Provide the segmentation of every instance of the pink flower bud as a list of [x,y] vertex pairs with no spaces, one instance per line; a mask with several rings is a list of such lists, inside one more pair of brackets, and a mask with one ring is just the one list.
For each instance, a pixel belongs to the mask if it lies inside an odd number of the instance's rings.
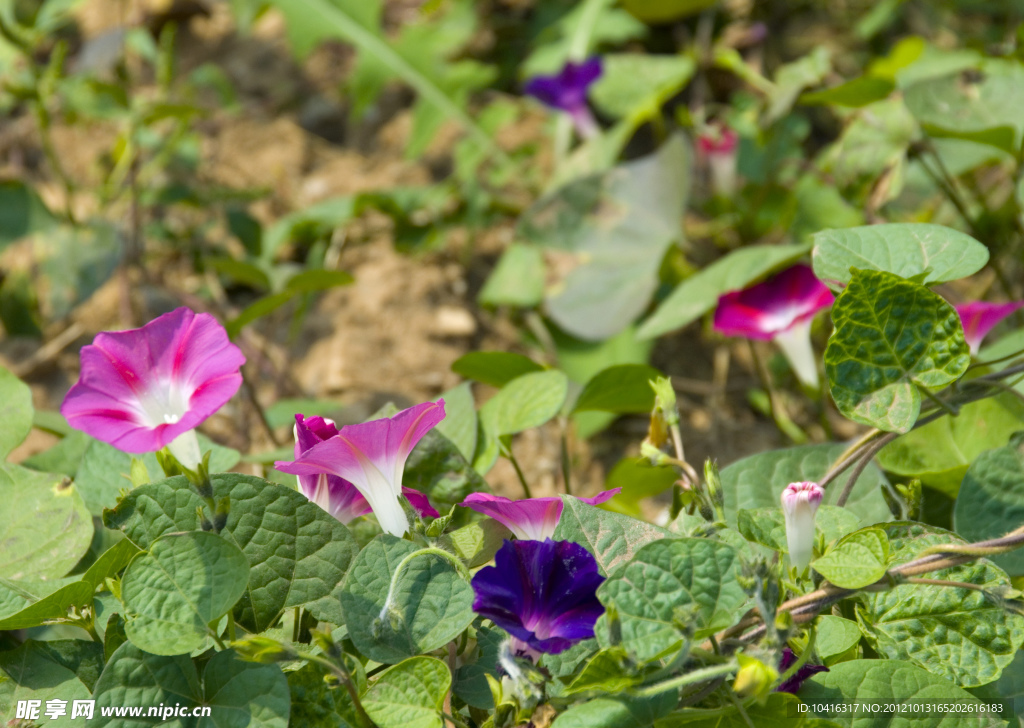
[[815,515],[824,495],[824,490],[815,482],[797,482],[787,485],[781,496],[781,502],[784,514],[790,559],[793,566],[802,571],[809,565],[812,557],[815,534]]

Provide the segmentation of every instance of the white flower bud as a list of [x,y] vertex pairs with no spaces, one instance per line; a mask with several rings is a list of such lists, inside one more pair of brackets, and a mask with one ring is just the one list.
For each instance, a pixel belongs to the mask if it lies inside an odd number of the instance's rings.
[[801,572],[809,565],[812,557],[815,535],[815,514],[823,498],[824,490],[815,482],[796,482],[787,486],[780,497],[784,514],[790,559],[793,566]]

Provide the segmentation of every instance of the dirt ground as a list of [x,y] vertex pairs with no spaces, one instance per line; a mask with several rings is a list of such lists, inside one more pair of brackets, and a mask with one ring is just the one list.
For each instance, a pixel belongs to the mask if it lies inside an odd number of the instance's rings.
[[[480,310],[474,300],[494,262],[513,234],[510,223],[476,234],[470,246],[457,232],[444,248],[410,255],[395,250],[387,220],[361,220],[338,254],[337,267],[353,274],[356,283],[321,295],[297,330],[290,330],[290,308],[266,319],[242,335],[252,395],[265,407],[279,397],[329,397],[346,403],[346,420],[359,421],[388,399],[401,406],[434,397],[460,382],[449,366],[461,355],[474,349],[531,352],[508,312]],[[249,210],[265,225],[287,213],[337,195],[429,183],[445,150],[445,134],[424,159],[409,162],[402,154],[409,127],[409,94],[399,89],[386,93],[371,120],[350,124],[337,86],[353,56],[342,44],[323,46],[300,66],[289,53],[282,20],[271,13],[245,37],[234,33],[225,4],[213,3],[209,14],[184,19],[179,37],[180,73],[210,62],[224,70],[238,94],[243,113],[214,113],[200,122],[203,137],[201,171],[206,182],[239,189],[268,190]],[[238,312],[241,304],[224,297],[211,303],[197,294],[209,281],[193,280],[188,262],[161,260],[158,281],[133,271],[114,277],[66,319],[50,325],[43,340],[0,339],[0,361],[30,382],[37,408],[55,410],[77,375],[77,352],[100,330],[134,325],[183,303],[209,308],[222,316]],[[746,345],[706,344],[695,327],[659,341],[651,363],[674,377],[680,396],[687,456],[696,464],[711,455],[724,465],[742,456],[785,444],[771,421],[751,411],[744,392],[758,384]],[[636,453],[647,427],[644,417],[623,417],[589,442],[574,445],[575,493],[588,495],[599,489],[609,468],[623,456]],[[23,116],[0,127],[0,176],[33,179],[48,203],[59,204],[60,192],[33,158],[39,144],[31,120]],[[514,447],[537,496],[560,490],[558,432],[550,426],[518,435]],[[97,161],[110,148],[112,129],[57,126],[53,137],[68,170],[86,185],[97,180]],[[275,445],[263,428],[245,391],[203,428],[222,443],[247,451],[272,449]],[[117,3],[95,0],[81,10],[81,30],[85,42],[142,17],[152,20],[166,3]],[[501,460],[486,479],[497,491],[516,496],[521,491],[510,464]],[[37,432],[12,455],[15,462],[52,444],[53,437]],[[526,119],[514,133],[530,136],[543,133],[537,119]],[[796,401],[793,412],[821,438],[812,417],[800,416],[808,404]],[[276,433],[277,445],[291,438],[283,429]],[[81,212],[89,212],[90,203],[84,195]]]

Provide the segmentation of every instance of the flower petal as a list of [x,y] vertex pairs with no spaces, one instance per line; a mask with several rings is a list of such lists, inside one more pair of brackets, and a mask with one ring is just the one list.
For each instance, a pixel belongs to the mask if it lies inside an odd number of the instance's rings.
[[817,279],[809,266],[799,263],[763,282],[739,291],[730,292],[720,297],[714,318],[714,329],[725,336],[739,336],[753,339],[770,340],[795,324],[812,318],[819,310],[831,306],[835,298],[828,288]]
[[962,321],[965,338],[970,348],[972,355],[977,354],[982,341],[989,332],[1003,320],[1024,306],[1024,302],[1013,302],[1001,304],[980,301],[960,305],[955,307]]

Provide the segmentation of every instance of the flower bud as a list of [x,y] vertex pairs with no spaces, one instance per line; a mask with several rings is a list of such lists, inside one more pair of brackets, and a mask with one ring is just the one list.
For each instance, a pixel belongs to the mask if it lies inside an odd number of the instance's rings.
[[781,496],[781,502],[784,513],[788,545],[791,563],[800,573],[809,565],[812,557],[815,537],[815,515],[825,492],[816,482],[798,482],[787,485]]
[[763,700],[779,676],[778,670],[753,657],[740,653],[737,657],[740,667],[733,685],[733,690],[741,697],[753,697]]

